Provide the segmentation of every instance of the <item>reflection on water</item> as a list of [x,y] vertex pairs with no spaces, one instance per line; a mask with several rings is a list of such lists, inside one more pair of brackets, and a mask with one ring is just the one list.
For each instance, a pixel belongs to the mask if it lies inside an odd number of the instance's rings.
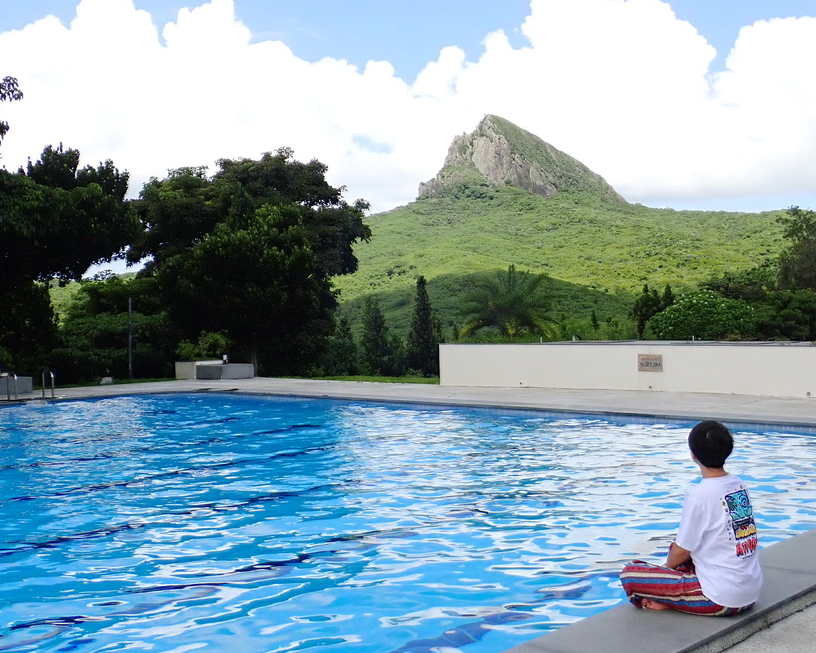
[[[683,492],[698,474],[685,449],[689,423],[635,423],[592,416],[556,416],[526,412],[411,407],[330,401],[229,396],[169,395],[5,407],[0,418],[0,651],[235,650],[244,653],[322,649],[350,652],[465,650],[472,653],[497,652],[623,601],[617,571],[631,557],[661,561],[677,525]],[[810,482],[816,461],[812,435],[736,429],[737,447],[728,467],[750,483],[763,545],[816,526],[816,491]]]

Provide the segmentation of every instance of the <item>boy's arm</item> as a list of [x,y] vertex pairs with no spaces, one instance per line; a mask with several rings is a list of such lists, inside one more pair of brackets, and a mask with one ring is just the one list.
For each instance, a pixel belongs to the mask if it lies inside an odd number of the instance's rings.
[[667,568],[674,569],[687,562],[691,561],[691,555],[690,551],[681,547],[675,542],[673,542],[670,548],[666,563]]

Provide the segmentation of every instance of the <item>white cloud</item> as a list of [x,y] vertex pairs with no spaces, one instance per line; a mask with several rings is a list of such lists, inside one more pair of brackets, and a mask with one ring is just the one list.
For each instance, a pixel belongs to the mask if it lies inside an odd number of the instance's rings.
[[410,83],[397,77],[389,62],[369,62],[362,70],[338,58],[306,63],[280,41],[251,42],[250,29],[235,18],[232,0],[218,0],[180,11],[175,22],[160,27],[128,0],[83,0],[68,27],[52,17],[0,35],[0,74],[18,76],[25,100],[0,106],[0,113],[13,127],[2,146],[3,163],[11,168],[39,155],[44,145],[61,142],[81,150],[85,164],[109,158],[131,173],[133,195],[147,179],[182,165],[211,165],[221,157],[258,157],[262,152],[288,145],[302,161],[316,157],[328,165],[330,183],[348,186],[347,198],[368,198],[376,211],[412,201],[418,184],[437,173],[453,135],[471,130],[486,112],[502,115],[579,159],[608,179],[629,201],[662,202],[673,199],[741,197],[810,191],[816,174],[816,18],[762,21],[742,29],[722,73],[709,73],[715,52],[691,24],[677,19],[668,4],[655,0],[531,0],[530,14],[520,29],[528,44],[515,49],[501,31],[487,35],[478,61],[466,61],[463,51],[452,43]]

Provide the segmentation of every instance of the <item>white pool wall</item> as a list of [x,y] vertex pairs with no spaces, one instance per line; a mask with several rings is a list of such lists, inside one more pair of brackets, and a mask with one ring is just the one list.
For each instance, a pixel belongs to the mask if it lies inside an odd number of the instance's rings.
[[[530,387],[576,389],[632,390],[666,392],[721,393],[784,397],[816,397],[816,346],[812,343],[753,342],[749,343],[696,341],[690,342],[658,341],[581,341],[521,344],[440,344],[440,385],[474,387]],[[651,368],[645,361],[654,361]]]

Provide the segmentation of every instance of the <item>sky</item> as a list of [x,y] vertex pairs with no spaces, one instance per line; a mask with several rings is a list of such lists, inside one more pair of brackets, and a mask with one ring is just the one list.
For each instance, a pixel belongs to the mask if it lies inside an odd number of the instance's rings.
[[816,0],[393,0],[186,0],[0,0],[0,76],[16,76],[26,97],[20,102],[0,104],[0,117],[12,127],[0,146],[0,164],[11,170],[38,157],[46,145],[63,143],[82,152],[81,166],[109,159],[131,174],[130,197],[136,197],[145,181],[182,166],[207,166],[215,173],[218,158],[259,158],[263,152],[289,146],[298,160],[318,159],[328,166],[328,182],[346,188],[346,200],[367,199],[375,213],[414,201],[419,184],[438,173],[454,135],[472,131],[486,113],[502,116],[583,162],[609,182],[629,201],[657,207],[757,211],[799,206],[816,209]]

